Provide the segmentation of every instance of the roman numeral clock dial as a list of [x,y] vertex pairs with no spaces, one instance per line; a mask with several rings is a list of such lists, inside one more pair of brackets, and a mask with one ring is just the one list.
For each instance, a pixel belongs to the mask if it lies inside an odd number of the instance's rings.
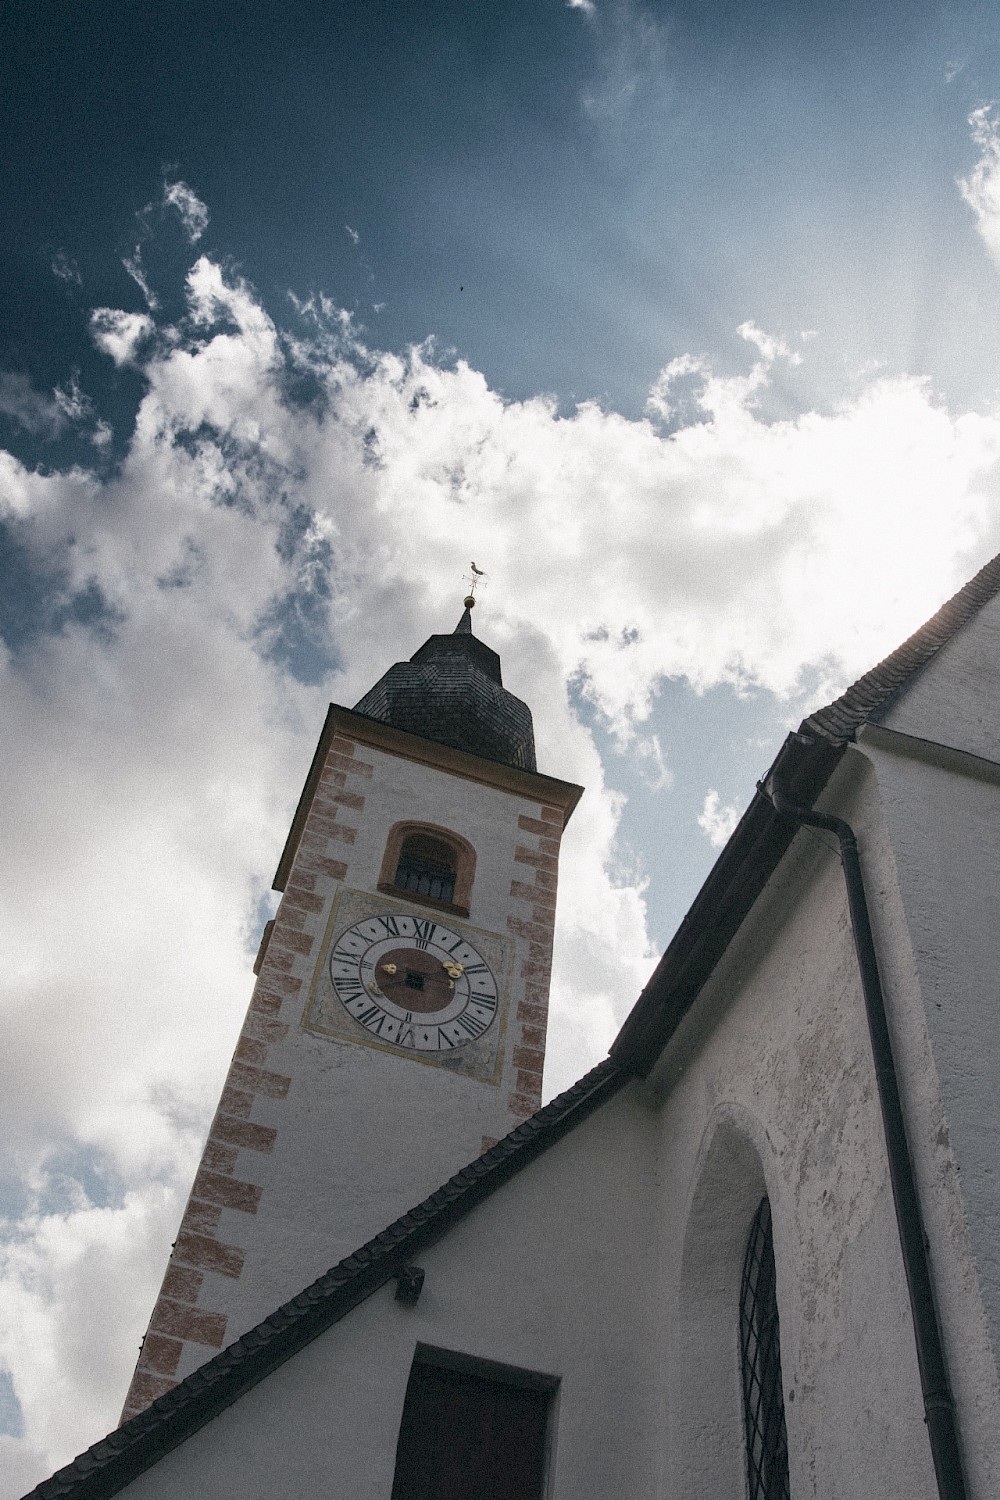
[[382,1042],[404,1051],[441,1054],[463,1047],[483,1036],[496,1020],[499,1003],[499,986],[491,967],[467,938],[434,920],[400,913],[384,913],[357,921],[339,936],[329,955],[329,974],[335,993],[346,1012]]

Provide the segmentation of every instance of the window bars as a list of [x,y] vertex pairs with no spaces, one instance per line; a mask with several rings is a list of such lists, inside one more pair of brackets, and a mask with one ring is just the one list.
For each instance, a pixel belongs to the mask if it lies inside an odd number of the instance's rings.
[[444,902],[453,902],[456,880],[453,852],[445,842],[417,835],[406,840],[401,851],[395,877],[394,884],[401,889]]
[[740,1297],[740,1336],[749,1500],[789,1500],[790,1490],[780,1356],[779,1327],[770,1204],[765,1195],[758,1208],[749,1235],[743,1268]]

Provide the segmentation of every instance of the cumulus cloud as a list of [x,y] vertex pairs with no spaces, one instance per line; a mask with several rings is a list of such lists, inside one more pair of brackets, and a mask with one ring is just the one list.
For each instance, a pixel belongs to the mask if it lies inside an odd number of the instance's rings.
[[[47,597],[38,622],[0,653],[0,756],[18,795],[4,799],[0,918],[8,938],[2,981],[10,1031],[0,1108],[16,1191],[6,1204],[7,1257],[0,1266],[1,1350],[24,1410],[24,1438],[6,1440],[21,1489],[113,1425],[203,1132],[245,1008],[268,884],[329,698],[350,705],[390,663],[457,619],[470,555],[493,577],[476,628],[503,656],[505,681],[534,708],[540,767],[588,787],[566,835],[553,984],[548,1091],[564,1086],[603,1053],[653,965],[641,885],[614,864],[622,798],[608,790],[595,741],[571,710],[570,682],[665,790],[670,771],[643,722],[663,676],[792,690],[807,679],[831,693],[897,643],[1000,543],[1000,418],[948,412],[920,379],[874,381],[838,410],[764,423],[753,405],[781,349],[750,338],[761,356],[751,379],[688,360],[682,371],[698,381],[698,419],[666,431],[659,420],[630,420],[590,402],[563,416],[546,397],[508,402],[463,360],[439,361],[430,345],[394,355],[363,346],[348,317],[319,296],[299,306],[292,329],[279,329],[249,287],[203,255],[189,271],[183,322],[100,308],[90,324],[99,349],[142,372],[145,390],[124,459],[112,474],[31,470],[0,452],[1,517]],[[711,791],[699,821],[713,839],[733,815]]]
[[177,211],[187,238],[191,244],[195,244],[206,231],[209,221],[209,212],[205,203],[201,201],[190,187],[182,181],[165,182],[162,200],[164,207],[171,208]]
[[122,366],[134,363],[139,346],[153,335],[155,325],[150,317],[144,314],[126,312],[118,309],[98,308],[91,315],[90,324],[91,334],[97,347],[111,358],[117,366]]
[[702,811],[697,820],[700,828],[714,848],[721,848],[727,841],[734,830],[739,820],[741,809],[735,804],[722,804],[718,790],[711,789],[706,793]]
[[995,106],[990,103],[973,111],[968,120],[972,140],[980,149],[980,156],[968,177],[958,178],[958,185],[963,198],[973,211],[980,235],[993,258],[1000,264],[1000,125],[994,113]]

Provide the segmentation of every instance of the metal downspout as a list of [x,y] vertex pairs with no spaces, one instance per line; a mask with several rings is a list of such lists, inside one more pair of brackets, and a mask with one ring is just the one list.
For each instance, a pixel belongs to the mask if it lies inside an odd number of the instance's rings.
[[889,1170],[912,1317],[925,1415],[940,1500],[965,1500],[966,1492],[953,1398],[950,1389],[927,1252],[928,1246],[906,1134],[897,1077],[856,838],[849,824],[840,818],[797,805],[786,798],[772,778],[760,788],[780,815],[833,832],[838,840],[847,889],[853,934],[864,994],[887,1149]]

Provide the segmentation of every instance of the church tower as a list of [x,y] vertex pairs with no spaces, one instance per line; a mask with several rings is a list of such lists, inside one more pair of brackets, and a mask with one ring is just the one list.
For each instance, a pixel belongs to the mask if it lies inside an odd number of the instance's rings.
[[560,838],[583,789],[537,772],[530,709],[503,687],[499,657],[472,633],[472,596],[453,634],[432,635],[408,662],[396,663],[352,710],[331,705],[274,880],[282,900],[261,944],[251,1002],[128,1394],[124,1416],[130,1418],[417,1202],[537,1109],[540,1103]]

